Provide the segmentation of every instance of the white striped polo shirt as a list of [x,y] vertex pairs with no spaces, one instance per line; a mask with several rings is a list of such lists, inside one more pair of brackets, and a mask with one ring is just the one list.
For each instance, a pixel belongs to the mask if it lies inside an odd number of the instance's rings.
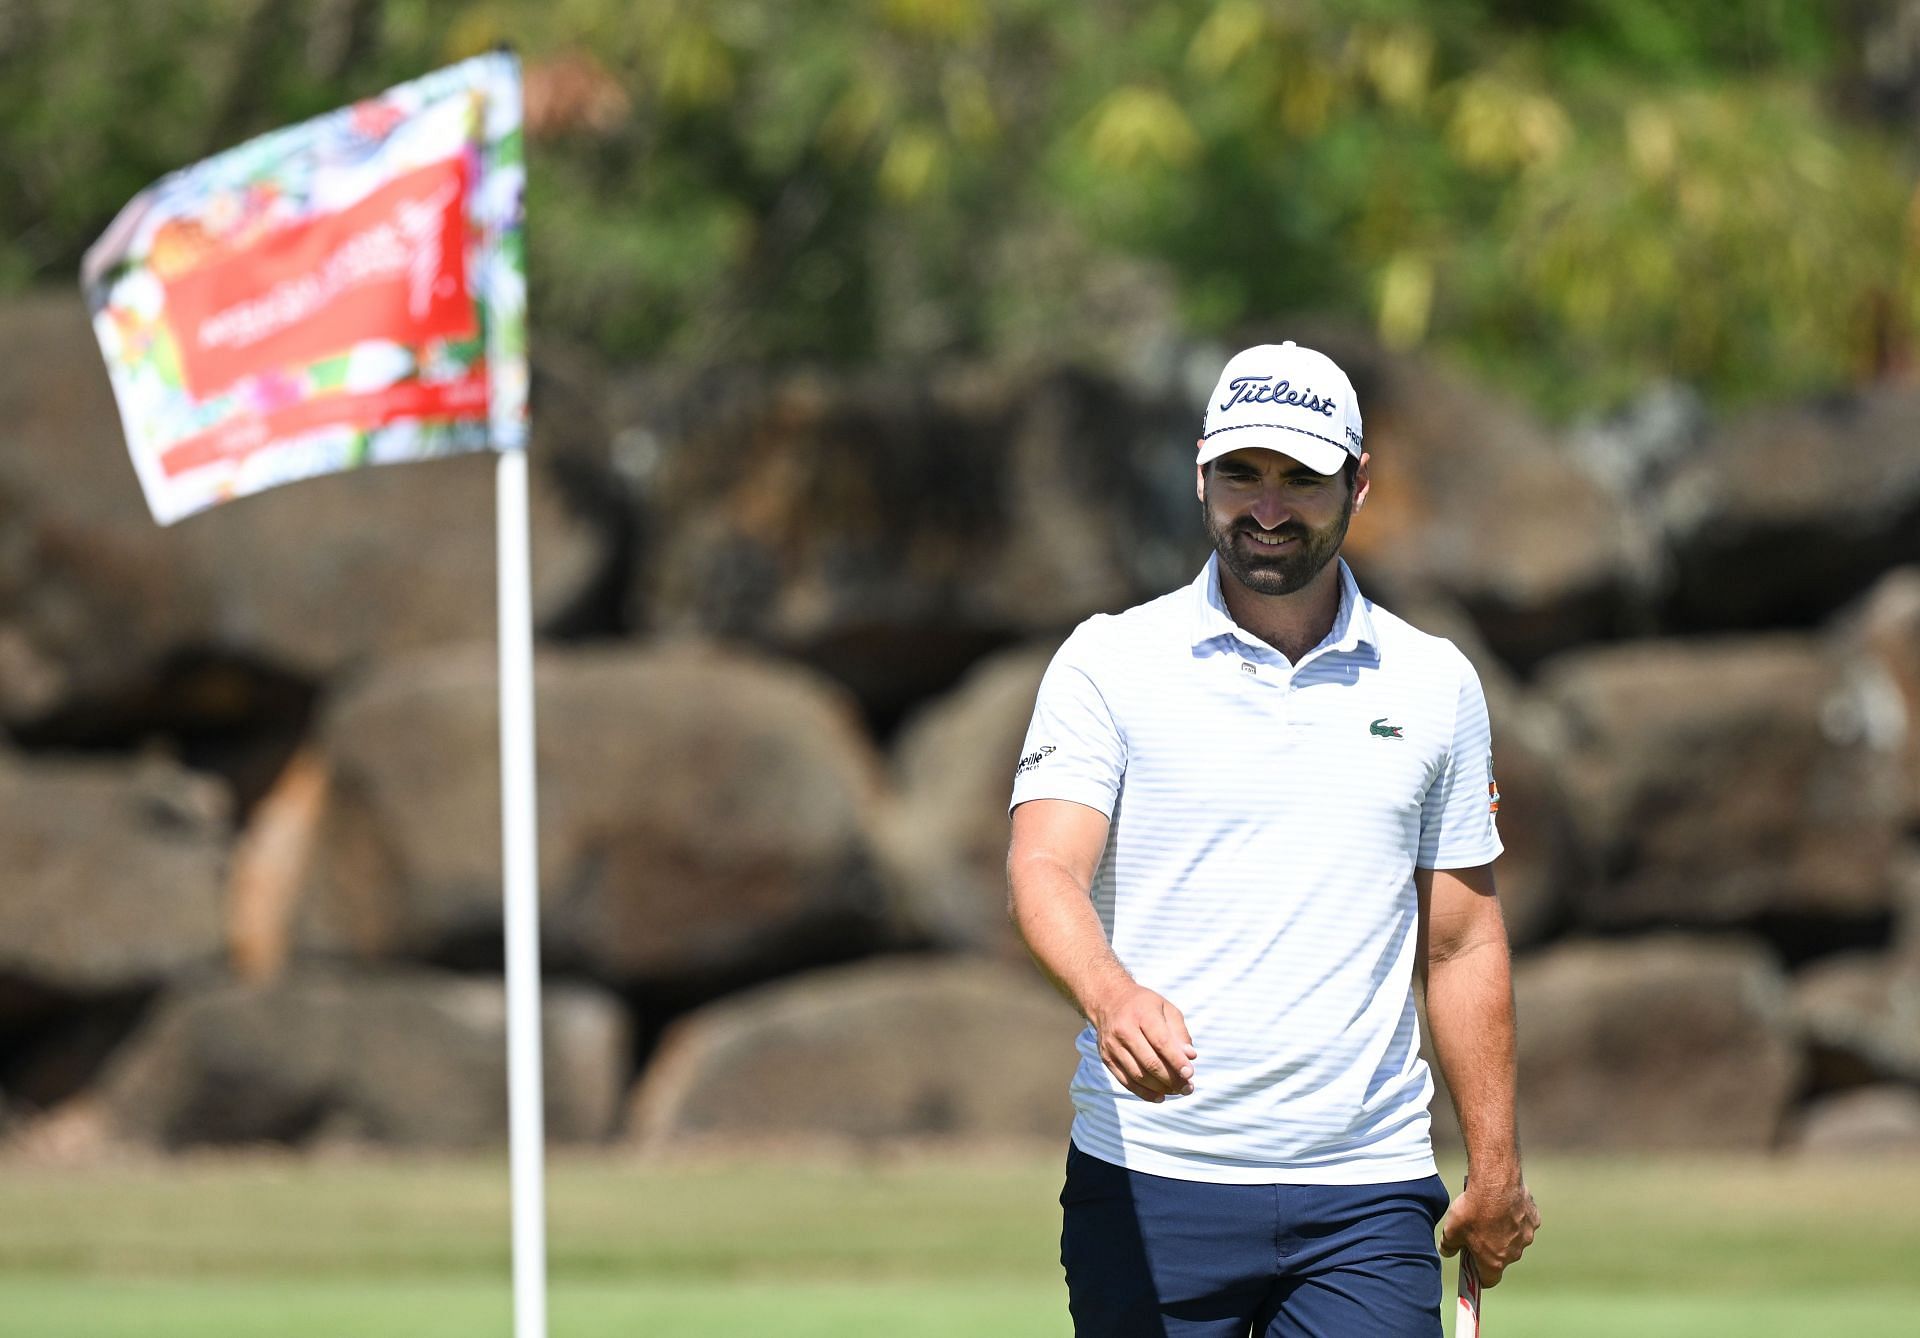
[[1216,557],[1190,586],[1122,613],[1089,618],[1063,644],[1043,678],[1011,800],[1069,799],[1108,814],[1112,825],[1091,894],[1114,953],[1135,978],[1182,1009],[1198,1051],[1193,1095],[1150,1104],[1125,1091],[1101,1064],[1090,1025],[1079,1037],[1072,1139],[1087,1154],[1152,1174],[1223,1183],[1367,1184],[1432,1175],[1428,1107],[1434,1087],[1420,1052],[1412,983],[1418,925],[1414,871],[1487,865],[1502,851],[1492,814],[1490,733],[1483,693],[1473,667],[1450,641],[1423,633],[1364,598],[1342,560],[1340,608],[1330,635],[1296,664],[1234,623],[1220,598]]

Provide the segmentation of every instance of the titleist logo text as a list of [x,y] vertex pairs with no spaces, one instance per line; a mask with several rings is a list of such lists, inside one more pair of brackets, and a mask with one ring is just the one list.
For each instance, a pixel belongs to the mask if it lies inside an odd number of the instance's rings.
[[1221,412],[1243,403],[1274,403],[1300,407],[1332,417],[1337,407],[1336,402],[1315,395],[1311,390],[1295,391],[1285,378],[1274,383],[1273,378],[1265,376],[1238,377],[1230,382],[1232,389],[1229,399],[1217,407]]

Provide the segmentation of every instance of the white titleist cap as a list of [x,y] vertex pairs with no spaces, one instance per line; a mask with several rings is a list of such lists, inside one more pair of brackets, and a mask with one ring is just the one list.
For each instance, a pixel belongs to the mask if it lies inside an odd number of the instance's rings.
[[1362,421],[1352,386],[1340,368],[1326,355],[1288,341],[1278,345],[1259,345],[1242,351],[1227,362],[1206,409],[1197,460],[1201,465],[1239,448],[1262,448],[1284,453],[1323,475],[1339,472],[1349,457],[1358,458],[1362,451]]

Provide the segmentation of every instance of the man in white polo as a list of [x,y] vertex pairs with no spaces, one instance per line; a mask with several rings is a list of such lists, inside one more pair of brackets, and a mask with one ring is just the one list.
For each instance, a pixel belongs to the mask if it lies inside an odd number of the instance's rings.
[[[1487,711],[1476,673],[1451,642],[1422,633],[1365,598],[1337,551],[1370,486],[1360,416],[1348,377],[1325,355],[1289,343],[1250,348],[1230,360],[1206,409],[1195,484],[1215,553],[1192,585],[1117,615],[1089,618],[1064,643],[1044,678],[1014,782],[1009,911],[1038,964],[1084,1015],[1063,1209],[1062,1257],[1078,1336],[1438,1338],[1441,1287],[1434,1226],[1447,1253],[1466,1248],[1491,1286],[1531,1241],[1539,1219],[1522,1177],[1514,1123],[1513,1015],[1508,950],[1490,867],[1499,852]],[[1467,1185],[1449,1209],[1428,1139],[1432,1079],[1421,1057],[1412,987],[1423,978],[1433,1047],[1456,1103],[1470,1161]]]

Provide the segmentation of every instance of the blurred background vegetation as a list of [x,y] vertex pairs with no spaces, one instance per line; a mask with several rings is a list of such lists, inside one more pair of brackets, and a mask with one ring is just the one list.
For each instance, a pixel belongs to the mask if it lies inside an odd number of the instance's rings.
[[1172,331],[1209,335],[1276,313],[1325,312],[1368,322],[1390,345],[1434,347],[1465,360],[1556,414],[1602,406],[1651,379],[1678,378],[1723,402],[1802,395],[1865,380],[1901,362],[1920,319],[1920,231],[1911,49],[1875,52],[1874,29],[1904,18],[1893,0],[1581,0],[1546,6],[1515,0],[749,0],[214,0],[120,6],[15,0],[0,10],[0,292],[72,279],[79,253],[125,200],[159,174],[232,143],[504,41],[527,57],[536,148],[530,206],[538,324],[621,356],[915,361],[952,353],[1021,359],[1043,352],[1123,370]]

